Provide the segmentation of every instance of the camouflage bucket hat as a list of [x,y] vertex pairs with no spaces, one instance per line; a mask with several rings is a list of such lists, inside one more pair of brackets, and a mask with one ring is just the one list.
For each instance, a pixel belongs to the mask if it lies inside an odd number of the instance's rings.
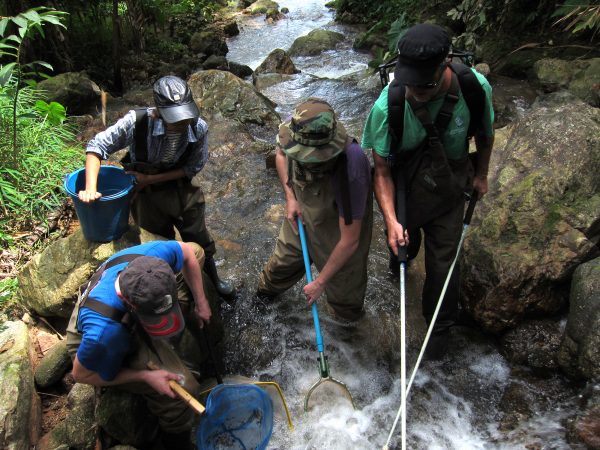
[[301,163],[320,163],[328,161],[342,153],[346,145],[347,135],[345,128],[336,121],[335,114],[332,107],[325,101],[315,98],[311,98],[295,107],[291,120],[280,124],[277,142],[287,156]]

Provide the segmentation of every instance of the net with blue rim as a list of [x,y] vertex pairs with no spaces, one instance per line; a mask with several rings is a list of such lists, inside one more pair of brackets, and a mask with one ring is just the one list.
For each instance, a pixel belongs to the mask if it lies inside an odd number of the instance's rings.
[[198,449],[207,450],[261,450],[265,449],[271,437],[273,425],[273,405],[270,396],[262,389],[253,385],[234,385],[220,384],[213,389],[208,397],[206,405],[206,413],[202,416],[197,429],[196,440]]

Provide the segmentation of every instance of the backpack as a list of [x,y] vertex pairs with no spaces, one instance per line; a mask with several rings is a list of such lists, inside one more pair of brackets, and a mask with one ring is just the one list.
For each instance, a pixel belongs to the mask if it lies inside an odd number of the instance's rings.
[[[457,76],[460,89],[470,112],[471,118],[467,134],[467,139],[478,133],[482,128],[482,121],[485,105],[485,93],[476,76],[466,64],[452,62],[448,65]],[[392,139],[390,150],[390,156],[397,151],[401,145],[403,132],[405,103],[405,86],[395,78],[390,84],[388,91],[388,130]]]

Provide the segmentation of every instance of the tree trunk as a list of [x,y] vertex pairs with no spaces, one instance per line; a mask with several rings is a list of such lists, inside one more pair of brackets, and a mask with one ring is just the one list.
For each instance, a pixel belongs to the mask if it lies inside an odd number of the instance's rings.
[[120,21],[118,11],[119,0],[113,0],[112,19],[113,30],[112,37],[112,45],[113,67],[114,68],[113,77],[114,90],[116,94],[122,94],[123,90],[121,71],[121,56]]

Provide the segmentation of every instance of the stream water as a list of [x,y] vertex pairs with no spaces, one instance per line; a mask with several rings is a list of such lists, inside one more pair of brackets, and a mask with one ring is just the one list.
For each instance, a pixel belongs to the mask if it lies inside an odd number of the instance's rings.
[[[239,300],[233,305],[224,305],[223,315],[228,331],[225,344],[228,372],[279,382],[284,392],[294,420],[295,431],[289,432],[283,420],[277,420],[269,449],[380,449],[386,441],[400,403],[399,290],[397,283],[387,273],[387,258],[381,217],[376,208],[365,305],[367,314],[356,327],[348,328],[333,322],[321,304],[321,327],[332,376],[346,383],[357,405],[356,411],[335,389],[313,393],[314,405],[308,413],[303,413],[304,394],[319,375],[312,317],[301,294],[301,282],[273,304],[262,306],[253,301],[258,275],[273,249],[283,215],[284,199],[275,172],[264,168],[264,156],[237,157],[219,167],[207,166],[207,183],[222,183],[217,211],[209,212],[209,228],[220,231],[218,238],[221,271],[241,283]],[[574,390],[559,377],[537,379],[525,369],[511,367],[498,351],[492,339],[472,330],[454,327],[447,357],[439,362],[422,364],[408,399],[408,448],[415,449],[571,449],[565,438],[565,420],[576,407]],[[257,67],[272,49],[287,49],[296,38],[318,27],[342,32],[348,39],[336,49],[315,57],[298,58],[293,61],[302,72],[287,81],[265,89],[263,93],[277,104],[277,111],[285,118],[298,101],[309,96],[318,96],[330,102],[352,135],[360,137],[365,118],[378,93],[376,83],[357,82],[356,74],[367,68],[368,56],[352,51],[352,42],[357,30],[333,23],[333,14],[324,5],[326,0],[288,0],[279,4],[289,8],[289,15],[270,25],[263,17],[238,16],[240,35],[228,40],[229,60]],[[420,309],[419,294],[423,277],[423,263],[418,259],[409,268],[407,283],[408,374],[414,365],[425,331]],[[509,391],[526,398],[527,413],[509,401],[502,401]],[[392,440],[392,448],[399,443],[399,426]]]

